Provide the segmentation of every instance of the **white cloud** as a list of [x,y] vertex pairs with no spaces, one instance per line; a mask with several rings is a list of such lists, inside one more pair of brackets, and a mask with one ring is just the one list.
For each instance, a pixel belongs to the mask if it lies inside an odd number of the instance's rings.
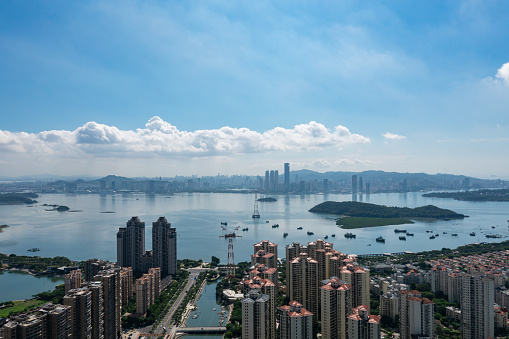
[[399,140],[406,139],[406,136],[404,136],[388,132],[384,134],[383,133],[383,137],[387,140]]
[[496,78],[497,78],[509,85],[509,62],[504,64],[503,63],[502,67],[497,70]]
[[51,154],[72,157],[77,157],[88,154],[96,156],[113,157],[131,157],[152,155],[169,156],[227,156],[236,154],[257,153],[263,153],[275,151],[297,151],[320,150],[329,147],[340,148],[349,144],[369,143],[370,139],[361,135],[351,133],[346,127],[338,125],[331,131],[322,124],[312,121],[306,124],[301,124],[289,129],[277,127],[262,133],[244,128],[223,127],[218,129],[190,131],[183,131],[156,116],[148,121],[144,128],[124,131],[115,127],[93,122],[89,122],[73,131],[46,131],[35,134],[22,132],[18,133],[6,131],[0,131],[0,150],[12,153]]

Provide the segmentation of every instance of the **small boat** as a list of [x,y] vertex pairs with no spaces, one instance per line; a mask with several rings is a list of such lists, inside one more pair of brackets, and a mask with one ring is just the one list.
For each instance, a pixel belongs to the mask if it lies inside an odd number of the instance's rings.
[[371,246],[371,244],[366,245],[369,246]]
[[335,234],[332,234],[331,237],[335,237]]
[[447,234],[447,232],[443,232],[443,234]]
[[347,233],[343,236],[346,238],[356,238],[356,235],[352,233],[348,232],[350,233]]
[[406,242],[406,237],[404,236],[399,236],[399,240],[405,240]]
[[406,232],[406,235],[409,236],[414,236],[414,234],[412,233]]
[[221,222],[221,225],[227,226],[227,222]]
[[489,238],[501,238],[504,236],[497,234],[495,235],[491,234],[487,234],[486,237]]
[[279,224],[276,224],[272,225],[272,228],[278,228],[279,226]]
[[490,227],[494,229],[495,227],[496,226],[492,226]]
[[314,232],[308,231],[307,230],[307,235],[314,235]]
[[32,252],[36,252],[40,251],[40,248],[32,248],[30,249],[26,250]]
[[378,242],[385,243],[385,239],[381,236],[380,236],[376,238],[376,242]]
[[433,235],[429,237],[431,238],[429,239],[435,239],[435,236]]
[[402,229],[395,229],[394,232],[397,233],[406,233],[406,230]]
[[458,236],[458,234],[454,233],[453,232],[452,236]]
[[477,234],[474,232],[469,233],[470,236],[474,236]]
[[266,223],[269,223],[269,220],[266,220]]
[[242,231],[247,231],[250,229],[246,227],[247,228],[243,228]]
[[324,239],[328,239],[328,235],[326,235],[325,234]]
[[197,319],[198,318],[198,314],[196,314],[192,316],[192,319]]
[[283,237],[285,237],[285,239],[288,235],[289,234],[285,232],[284,234],[283,232]]
[[216,308],[213,308],[213,311],[216,311]]
[[304,228],[302,227],[298,227],[297,230],[302,230]]
[[435,233],[435,237],[438,237],[439,236],[438,232],[436,235]]

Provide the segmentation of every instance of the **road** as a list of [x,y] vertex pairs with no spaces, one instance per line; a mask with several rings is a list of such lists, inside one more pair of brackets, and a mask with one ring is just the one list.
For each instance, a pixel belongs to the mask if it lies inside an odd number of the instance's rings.
[[175,312],[179,307],[188,292],[195,283],[198,276],[201,272],[206,272],[211,269],[205,268],[192,268],[188,270],[189,274],[188,280],[185,287],[175,301],[167,313],[154,332],[155,333],[162,334],[165,328],[167,333],[175,334],[176,330],[176,326],[169,331],[170,325],[172,321],[172,317]]

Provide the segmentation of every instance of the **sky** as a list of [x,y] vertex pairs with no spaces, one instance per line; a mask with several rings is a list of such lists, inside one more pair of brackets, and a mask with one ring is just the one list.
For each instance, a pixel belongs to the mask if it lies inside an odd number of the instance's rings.
[[13,176],[43,174],[101,176],[111,174],[133,177],[154,176],[237,174],[263,175],[266,169],[283,169],[283,162],[290,162],[292,170],[307,169],[321,172],[373,170],[460,174],[483,178],[509,178],[509,2],[505,1],[249,1],[19,1],[0,1],[0,176]]

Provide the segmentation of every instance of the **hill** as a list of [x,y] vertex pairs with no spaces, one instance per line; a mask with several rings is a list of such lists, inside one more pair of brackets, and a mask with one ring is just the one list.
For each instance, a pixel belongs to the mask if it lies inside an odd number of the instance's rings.
[[415,208],[401,207],[391,207],[367,203],[357,202],[338,202],[329,201],[316,205],[308,211],[315,213],[322,213],[355,217],[384,218],[421,218],[444,219],[461,219],[466,216],[447,209],[442,209],[432,205],[423,206]]

